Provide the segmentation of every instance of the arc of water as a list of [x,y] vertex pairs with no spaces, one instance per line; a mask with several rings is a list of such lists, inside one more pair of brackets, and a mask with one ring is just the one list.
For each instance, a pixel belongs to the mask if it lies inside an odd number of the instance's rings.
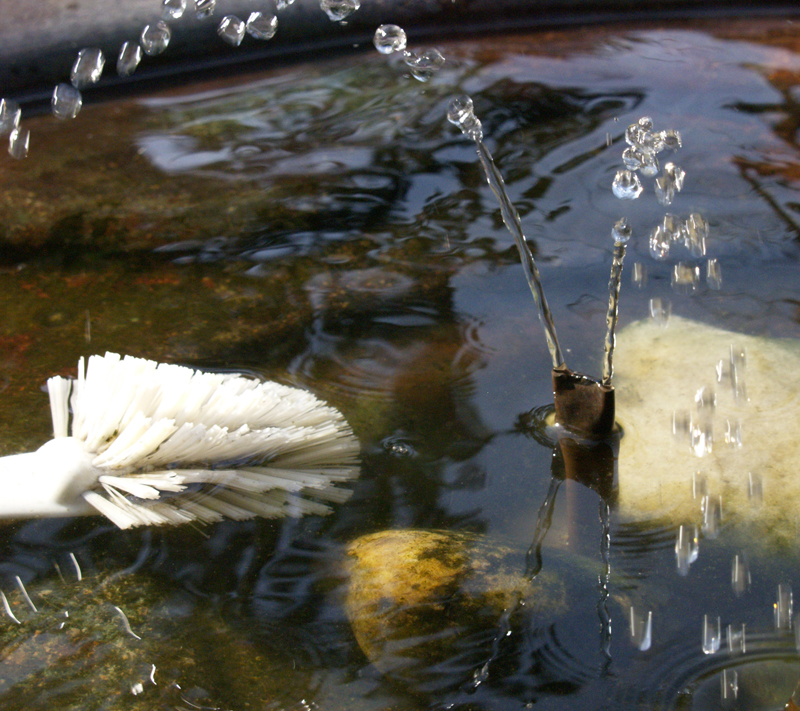
[[539,273],[532,251],[522,230],[520,218],[507,194],[502,176],[496,167],[490,152],[484,143],[481,123],[474,113],[472,99],[466,95],[452,100],[448,109],[448,120],[461,129],[463,133],[475,142],[479,158],[488,183],[500,206],[503,220],[514,239],[520,255],[526,279],[539,311],[539,318],[544,328],[548,347],[554,368],[564,368],[565,364],[558,340],[552,315],[545,296]]

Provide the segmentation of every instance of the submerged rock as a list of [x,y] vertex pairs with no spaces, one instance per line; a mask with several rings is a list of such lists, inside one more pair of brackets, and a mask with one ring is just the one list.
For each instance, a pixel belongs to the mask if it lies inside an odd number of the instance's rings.
[[5,711],[155,711],[184,708],[244,709],[289,706],[312,693],[309,675],[296,663],[303,646],[286,640],[277,630],[272,648],[258,642],[215,611],[196,607],[191,599],[144,575],[129,574],[64,582],[58,579],[29,584],[26,589],[6,590],[7,610],[0,610],[0,707]]
[[505,612],[511,615],[521,602],[527,614],[541,612],[553,615],[566,611],[566,587],[552,575],[542,571],[531,583],[524,575],[524,564],[519,553],[474,534],[421,530],[390,530],[361,537],[348,546],[350,577],[346,601],[346,611],[356,638],[363,652],[379,671],[409,684],[417,691],[434,691],[467,681],[492,655],[492,642],[500,635],[500,624]]
[[648,321],[634,323],[619,333],[616,358],[617,417],[625,429],[619,452],[619,511],[624,518],[641,521],[665,517],[676,523],[692,522],[701,524],[706,535],[714,535],[723,521],[749,519],[760,523],[771,541],[795,539],[800,485],[796,470],[800,464],[800,399],[800,342],[747,336],[672,316],[666,329]]

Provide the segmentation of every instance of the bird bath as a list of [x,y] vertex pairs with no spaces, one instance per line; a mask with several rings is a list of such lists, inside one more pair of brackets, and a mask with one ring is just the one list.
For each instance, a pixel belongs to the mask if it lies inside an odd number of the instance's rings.
[[[36,111],[38,86],[20,94],[31,141],[27,159],[0,158],[0,220],[0,456],[34,450],[52,435],[43,383],[54,374],[69,375],[79,357],[108,350],[200,368],[236,370],[308,390],[343,413],[362,443],[362,468],[351,499],[327,517],[220,523],[201,528],[118,531],[98,518],[0,523],[0,590],[17,590],[16,575],[32,592],[68,554],[109,574],[132,567],[158,589],[165,610],[186,598],[237,630],[211,660],[203,703],[237,710],[245,703],[230,648],[244,649],[266,672],[288,678],[285,695],[268,684],[263,708],[406,709],[472,708],[777,709],[787,701],[800,675],[790,590],[799,590],[795,489],[770,454],[778,439],[790,459],[798,384],[776,355],[772,377],[786,389],[774,438],[751,436],[747,419],[726,415],[715,367],[736,357],[719,332],[742,334],[749,379],[762,351],[795,353],[800,331],[798,172],[800,111],[800,41],[791,19],[662,20],[444,38],[406,28],[413,52],[438,47],[446,63],[428,82],[416,82],[401,59],[376,53],[368,40],[379,22],[396,22],[387,8],[362,38],[356,16],[343,32],[360,48],[321,60],[231,68],[254,44],[231,50],[212,66],[182,55],[181,71],[144,72],[141,80],[87,88],[79,116],[66,122]],[[522,574],[529,545],[540,535],[536,512],[551,503],[540,570],[569,580],[569,607],[515,632],[474,676],[438,695],[396,685],[368,663],[349,628],[339,564],[350,541],[388,529],[425,529],[486,536],[517,552]],[[514,246],[468,141],[445,120],[450,99],[470,94],[490,148],[532,247],[570,368],[600,376],[614,223],[626,215],[633,229],[623,272],[618,349],[619,481],[611,493],[560,477],[547,437],[525,425],[552,402],[551,361]],[[611,191],[628,125],[644,115],[683,134],[676,158],[687,178],[669,210],[683,220],[695,212],[710,223],[705,255],[675,244],[664,260],[652,256],[648,235],[665,217],[648,177],[638,200],[619,200]],[[705,386],[718,394],[713,446],[730,458],[757,453],[733,480],[702,469],[711,459],[687,453],[681,414],[698,412],[695,394]],[[658,358],[642,380],[685,386],[651,432],[625,419],[623,391],[637,407],[648,400],[624,379],[658,341]],[[202,647],[206,633],[199,627],[164,640]],[[75,667],[82,681],[103,673],[101,664]],[[652,491],[629,496],[629,472]],[[15,697],[0,686],[0,707],[17,710]],[[695,468],[673,480],[668,462]],[[301,642],[275,645],[287,629]],[[87,697],[67,708],[96,708]],[[638,459],[625,459],[627,435]]]

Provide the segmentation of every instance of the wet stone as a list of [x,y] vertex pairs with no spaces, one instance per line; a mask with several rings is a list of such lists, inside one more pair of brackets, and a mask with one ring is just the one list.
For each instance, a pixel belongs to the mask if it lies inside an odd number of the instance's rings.
[[8,151],[11,156],[16,159],[22,159],[28,156],[30,138],[30,134],[29,130],[20,126],[16,126],[11,132],[9,136],[9,142]]
[[320,7],[332,21],[340,21],[344,20],[355,12],[360,8],[360,0],[320,0]]
[[636,174],[629,170],[624,170],[616,173],[612,186],[612,191],[617,198],[624,199],[635,199],[639,197],[642,192],[643,188],[640,180]]
[[255,39],[262,40],[266,40],[270,39],[275,35],[278,25],[278,20],[277,16],[260,12],[252,12],[249,16],[246,25],[246,32]]
[[141,46],[138,43],[126,41],[121,45],[117,61],[116,68],[118,75],[124,77],[133,74],[141,61],[143,54]]
[[397,25],[389,24],[385,24],[379,26],[375,32],[373,42],[377,50],[383,54],[389,54],[405,50],[407,43],[407,37],[405,31]]
[[197,19],[202,20],[207,18],[214,14],[216,6],[216,0],[195,0],[195,11]]
[[171,30],[165,21],[160,21],[154,24],[149,24],[145,26],[141,34],[140,43],[145,54],[152,56],[158,55],[164,51],[169,44],[171,36]]
[[445,676],[455,683],[463,683],[486,659],[497,633],[497,625],[502,615],[523,600],[528,614],[538,612],[552,616],[566,611],[566,588],[560,580],[543,571],[531,583],[522,573],[519,557],[511,550],[474,534],[424,530],[390,530],[361,537],[348,546],[349,580],[345,608],[358,644],[371,663],[381,672],[407,683],[417,690],[448,684],[440,677]]
[[0,99],[0,135],[4,135],[10,132],[18,126],[21,118],[21,109],[18,103],[14,101],[5,99]]
[[172,19],[180,19],[184,14],[187,5],[186,0],[163,0],[162,7],[162,17],[167,20]]
[[232,46],[239,46],[244,38],[246,27],[245,22],[236,16],[232,15],[226,15],[220,22],[217,31],[219,37]]
[[87,48],[80,50],[72,67],[70,77],[71,83],[78,89],[85,87],[98,82],[101,76],[105,62],[105,57],[102,51],[97,48]]
[[76,117],[82,106],[82,99],[80,91],[70,84],[64,83],[60,83],[55,88],[51,100],[51,106],[53,115],[57,118],[62,119],[71,119]]

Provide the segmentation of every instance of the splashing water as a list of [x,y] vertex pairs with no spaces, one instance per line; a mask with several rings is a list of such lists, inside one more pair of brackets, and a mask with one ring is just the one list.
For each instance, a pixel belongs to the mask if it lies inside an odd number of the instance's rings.
[[639,178],[636,174],[629,170],[623,170],[616,173],[612,186],[612,190],[615,196],[621,199],[637,199],[643,190],[643,187]]
[[500,205],[504,223],[514,238],[520,255],[527,282],[539,310],[539,317],[544,327],[547,342],[554,368],[564,367],[564,359],[559,345],[551,312],[544,293],[538,269],[531,250],[522,230],[519,215],[510,200],[505,189],[503,180],[493,161],[492,156],[482,140],[482,129],[480,121],[474,113],[472,98],[468,96],[460,96],[450,102],[447,115],[449,121],[460,128],[464,134],[475,142],[479,158],[488,182]]
[[320,0],[320,7],[332,21],[337,21],[341,22],[354,13],[360,8],[360,0]]
[[632,235],[632,230],[626,218],[622,217],[614,226],[612,230],[612,238],[614,242],[614,248],[611,272],[609,283],[609,297],[606,321],[607,327],[605,340],[602,384],[611,386],[613,374],[613,355],[616,342],[616,328],[618,317],[618,307],[624,256],[625,256],[626,246]]

